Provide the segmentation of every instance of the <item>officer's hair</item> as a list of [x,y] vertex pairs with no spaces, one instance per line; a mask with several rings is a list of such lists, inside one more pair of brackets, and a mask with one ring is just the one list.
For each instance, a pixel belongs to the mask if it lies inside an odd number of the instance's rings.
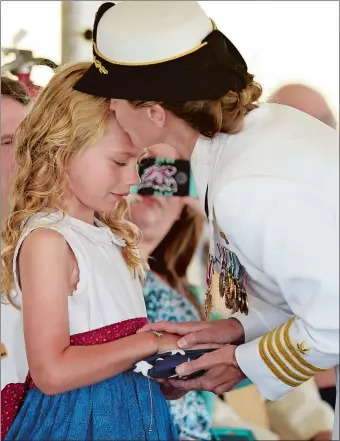
[[240,92],[230,91],[222,97],[216,100],[207,100],[189,101],[175,104],[171,104],[164,102],[154,102],[132,101],[131,104],[137,107],[141,107],[158,104],[178,117],[186,122],[191,128],[205,136],[211,138],[217,133],[223,133],[234,134],[240,131],[243,126],[244,117],[252,110],[258,107],[258,102],[262,94],[262,88],[260,84],[254,81],[254,76],[248,73],[248,86]]

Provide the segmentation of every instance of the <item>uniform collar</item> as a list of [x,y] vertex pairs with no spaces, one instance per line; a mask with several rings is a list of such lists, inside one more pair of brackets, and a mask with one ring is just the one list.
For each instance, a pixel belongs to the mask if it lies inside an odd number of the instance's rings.
[[220,146],[221,137],[229,136],[224,134],[216,134],[212,140],[201,135],[197,139],[190,161],[191,167],[198,193],[199,198],[204,206],[204,203],[207,186],[211,178],[211,174],[215,163],[216,154]]

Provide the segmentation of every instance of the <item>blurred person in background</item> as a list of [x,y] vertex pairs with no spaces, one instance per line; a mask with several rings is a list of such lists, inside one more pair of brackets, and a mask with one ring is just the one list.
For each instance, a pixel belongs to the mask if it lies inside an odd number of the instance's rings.
[[[200,303],[199,289],[188,282],[188,270],[200,241],[204,224],[204,215],[200,213],[193,207],[196,202],[189,197],[147,196],[134,196],[135,202],[131,208],[132,221],[141,229],[143,236],[142,252],[145,256],[149,256],[150,269],[147,273],[144,285],[144,295],[149,321],[154,322],[161,320],[182,321],[199,321],[203,319],[203,313]],[[209,404],[213,398],[213,394],[197,391],[193,391],[178,399],[169,401],[170,408],[180,439],[192,439],[211,440],[211,415],[209,409]],[[162,144],[153,147],[153,155],[160,157],[174,157],[175,150],[170,146]]]
[[[334,368],[319,374],[314,378],[275,402],[267,402],[267,409],[272,429],[284,439],[288,440],[301,439],[312,439],[322,441],[331,439],[334,414],[330,406],[335,410],[336,393]],[[336,118],[326,100],[318,91],[304,84],[287,84],[280,88],[269,98],[269,102],[286,105],[295,108],[312,116],[335,129],[337,125]]]
[[[28,92],[24,85],[18,81],[2,76],[1,79],[1,218],[3,223],[6,218],[8,213],[10,188],[12,181],[14,170],[14,162],[13,139],[18,126],[25,117],[30,100]],[[22,360],[25,360],[24,349],[24,343],[19,332],[17,332],[17,328],[21,326],[20,313],[15,307],[7,302],[1,296],[1,390],[9,383],[14,383],[18,382],[18,370],[27,368],[27,364]]]
[[287,84],[278,89],[269,99],[268,102],[281,104],[289,106],[306,113],[314,117],[329,126],[335,129],[337,128],[337,123],[336,118],[326,100],[318,91],[304,84]]
[[[189,268],[198,250],[204,228],[205,218],[197,200],[189,197],[147,196],[134,196],[134,202],[131,207],[131,219],[141,230],[143,235],[142,254],[149,257],[148,261],[150,268],[146,275],[144,286],[144,297],[150,322],[165,320],[176,322],[204,320],[203,304],[204,298],[203,287],[191,285],[188,275]],[[203,391],[190,391],[185,396],[172,395],[172,391],[165,382],[163,388],[169,400],[170,410],[180,438],[186,440],[207,440],[214,439],[211,431],[213,416],[219,427],[244,428],[251,430],[260,439],[272,440],[277,439],[276,435],[272,432],[243,420],[228,404],[223,402],[212,393]],[[176,152],[170,145],[159,144],[149,149],[150,155],[156,157],[177,158]],[[210,319],[222,319],[221,315],[215,312]]]
[[27,105],[30,101],[29,95],[24,85],[23,85],[18,81],[2,76],[1,79],[1,161],[1,215],[3,220],[5,218],[8,211],[8,202],[9,188],[12,180],[14,169],[13,165],[14,161],[14,154],[12,145],[15,132],[20,123],[25,117],[27,109]]

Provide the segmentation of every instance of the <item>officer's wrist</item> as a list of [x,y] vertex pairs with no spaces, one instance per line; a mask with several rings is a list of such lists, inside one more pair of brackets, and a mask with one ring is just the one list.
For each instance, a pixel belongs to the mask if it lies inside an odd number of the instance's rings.
[[232,336],[233,336],[232,340],[232,344],[237,345],[235,346],[239,345],[244,344],[245,340],[245,338],[244,329],[242,324],[240,321],[233,317],[232,317],[227,320],[230,322],[230,326],[232,326]]

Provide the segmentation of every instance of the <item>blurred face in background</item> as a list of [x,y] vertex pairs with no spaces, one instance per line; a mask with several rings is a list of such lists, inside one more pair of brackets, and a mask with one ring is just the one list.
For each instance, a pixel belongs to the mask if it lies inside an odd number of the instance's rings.
[[15,133],[19,125],[26,115],[26,106],[20,102],[6,95],[1,95],[1,193],[2,215],[2,220],[6,217],[8,209],[8,200],[10,188],[12,182],[14,171],[14,162],[13,139]]
[[[141,196],[139,195],[134,198],[137,201],[132,205],[131,210],[132,221],[141,229],[143,236],[143,241],[148,250],[146,254],[150,254],[154,250],[167,234],[174,223],[178,220],[185,205],[185,198],[173,196]],[[162,144],[158,144],[148,149],[150,157],[162,157],[178,159],[175,149],[168,145]]]
[[337,126],[337,122],[333,113],[323,96],[317,91],[303,84],[288,84],[277,90],[269,100],[271,102],[286,105],[294,108],[310,115],[318,119],[327,125],[335,129]]

